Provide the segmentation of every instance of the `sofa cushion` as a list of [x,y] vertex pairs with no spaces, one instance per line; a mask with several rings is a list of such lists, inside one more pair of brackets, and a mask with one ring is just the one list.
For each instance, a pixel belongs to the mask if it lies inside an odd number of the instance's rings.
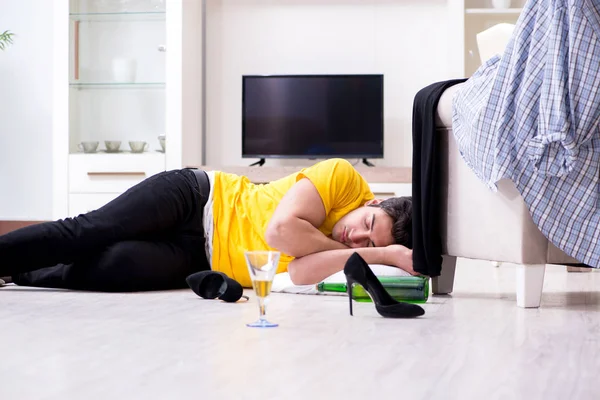
[[452,128],[452,101],[454,93],[465,83],[459,83],[445,90],[440,98],[437,109],[436,118],[436,126],[439,128]]

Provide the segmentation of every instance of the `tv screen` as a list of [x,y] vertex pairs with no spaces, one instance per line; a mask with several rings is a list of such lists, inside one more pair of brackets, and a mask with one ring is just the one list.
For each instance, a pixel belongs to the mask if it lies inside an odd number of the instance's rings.
[[383,75],[285,75],[249,76],[242,76],[242,158],[318,158],[334,157],[383,158]]

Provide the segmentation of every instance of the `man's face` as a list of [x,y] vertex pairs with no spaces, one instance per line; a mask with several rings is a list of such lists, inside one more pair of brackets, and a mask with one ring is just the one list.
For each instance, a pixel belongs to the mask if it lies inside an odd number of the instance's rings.
[[372,247],[383,247],[394,244],[392,233],[393,219],[384,211],[377,207],[368,207],[369,204],[376,204],[381,201],[376,199],[368,202],[364,206],[350,212],[340,219],[333,228],[332,235],[332,239],[344,244],[351,248]]

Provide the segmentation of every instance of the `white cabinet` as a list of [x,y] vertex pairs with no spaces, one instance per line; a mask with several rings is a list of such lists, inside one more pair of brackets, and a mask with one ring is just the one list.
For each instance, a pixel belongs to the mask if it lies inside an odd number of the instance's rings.
[[[54,78],[55,119],[53,129],[53,218],[60,218],[97,208],[145,178],[167,169],[179,168],[191,164],[202,165],[202,104],[203,94],[202,43],[203,33],[202,2],[194,0],[54,0],[55,43]],[[160,135],[166,136],[166,150],[162,149],[159,140]],[[120,143],[119,148],[111,148],[109,142]]]
[[451,23],[451,34],[457,45],[452,49],[453,53],[449,55],[450,61],[459,67],[456,72],[457,76],[469,77],[480,67],[481,63],[476,41],[477,34],[499,23],[516,24],[526,0],[449,0],[448,4]]
[[96,156],[81,154],[72,154],[69,158],[69,193],[107,193],[122,192],[144,179],[165,170],[163,154],[149,154],[141,154],[134,157],[123,157],[117,154],[109,154]]

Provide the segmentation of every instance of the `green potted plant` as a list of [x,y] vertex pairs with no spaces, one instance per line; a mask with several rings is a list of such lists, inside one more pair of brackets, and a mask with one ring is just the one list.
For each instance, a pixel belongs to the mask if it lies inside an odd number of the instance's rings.
[[5,50],[5,48],[9,45],[13,43],[13,38],[14,34],[7,30],[2,33],[0,33],[0,50]]

